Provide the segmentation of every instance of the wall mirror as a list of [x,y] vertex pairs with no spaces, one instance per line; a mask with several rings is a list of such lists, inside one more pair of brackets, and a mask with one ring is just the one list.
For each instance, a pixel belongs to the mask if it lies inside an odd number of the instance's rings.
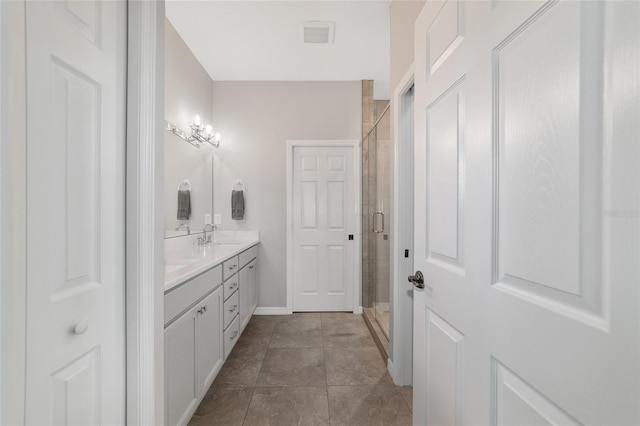
[[[213,157],[215,148],[206,142],[197,146],[184,140],[166,127],[163,133],[164,141],[164,222],[165,238],[187,235],[187,225],[191,234],[202,232],[205,224],[205,215],[213,215],[213,190],[214,186],[213,171]],[[169,21],[165,18],[165,121],[188,134],[197,114],[204,126],[211,123],[213,81],[181,38]],[[178,188],[187,179],[190,183],[191,189],[190,193],[191,213],[188,220],[178,220]],[[175,230],[179,224],[185,225]]]

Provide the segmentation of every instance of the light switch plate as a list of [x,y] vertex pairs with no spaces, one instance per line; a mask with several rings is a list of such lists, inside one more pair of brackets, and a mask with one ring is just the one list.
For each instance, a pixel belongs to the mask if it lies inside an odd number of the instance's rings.
[[214,224],[217,225],[221,224],[222,220],[221,219],[221,214],[215,214],[214,217]]
[[211,224],[211,214],[205,214],[204,221],[205,224]]

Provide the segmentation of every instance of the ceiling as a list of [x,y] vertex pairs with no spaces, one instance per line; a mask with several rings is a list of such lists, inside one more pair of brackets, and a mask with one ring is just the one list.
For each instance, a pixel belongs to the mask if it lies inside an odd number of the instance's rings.
[[[165,14],[214,81],[348,81],[369,79],[374,80],[374,99],[389,99],[389,0],[366,1],[354,0],[332,1],[274,1],[270,0],[254,1],[216,1],[167,0]],[[335,21],[335,34],[334,43],[329,45],[315,45],[303,44],[300,40],[300,24],[304,21]]]

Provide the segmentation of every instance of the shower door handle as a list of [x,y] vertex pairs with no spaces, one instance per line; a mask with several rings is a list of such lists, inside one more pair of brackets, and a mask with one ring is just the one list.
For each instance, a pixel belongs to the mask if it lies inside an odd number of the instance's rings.
[[[377,233],[384,233],[384,213],[381,211],[377,211],[373,213],[372,214],[372,232]],[[380,215],[382,220],[382,228],[380,231],[376,230],[376,215]]]

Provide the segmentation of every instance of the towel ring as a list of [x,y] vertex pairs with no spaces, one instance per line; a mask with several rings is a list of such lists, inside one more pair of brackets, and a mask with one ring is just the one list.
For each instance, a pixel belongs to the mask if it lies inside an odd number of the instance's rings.
[[232,189],[235,190],[241,190],[245,191],[246,189],[245,183],[240,180],[236,180],[236,181],[234,184]]
[[180,183],[178,187],[178,191],[192,190],[191,189],[191,184],[189,180],[184,180],[184,181]]

